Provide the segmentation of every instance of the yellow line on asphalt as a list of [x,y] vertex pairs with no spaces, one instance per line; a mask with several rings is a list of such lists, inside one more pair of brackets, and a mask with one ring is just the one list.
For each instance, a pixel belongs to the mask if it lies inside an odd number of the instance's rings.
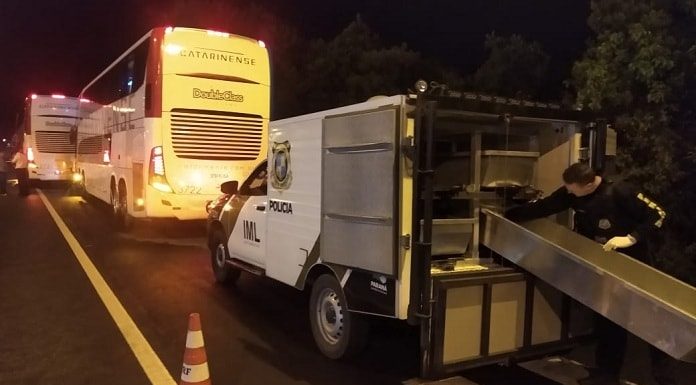
[[85,272],[100,298],[109,312],[137,359],[152,384],[159,385],[167,385],[176,384],[172,377],[143,335],[90,259],[84,250],[45,196],[41,190],[37,189],[39,195],[62,234]]

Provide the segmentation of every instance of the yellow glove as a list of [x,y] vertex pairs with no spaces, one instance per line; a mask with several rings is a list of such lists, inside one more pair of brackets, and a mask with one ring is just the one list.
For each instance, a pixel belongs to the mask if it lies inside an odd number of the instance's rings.
[[633,237],[629,235],[625,236],[618,236],[612,238],[603,245],[603,248],[605,251],[614,250],[618,248],[626,248],[634,245],[638,241]]

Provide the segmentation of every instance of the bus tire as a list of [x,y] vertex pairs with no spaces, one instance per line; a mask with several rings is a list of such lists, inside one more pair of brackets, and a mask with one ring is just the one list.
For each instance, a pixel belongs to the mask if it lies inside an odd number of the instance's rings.
[[80,172],[81,177],[80,181],[73,184],[73,193],[84,198],[87,194],[86,192],[85,181],[85,177],[83,172]]
[[361,315],[347,311],[347,303],[342,289],[336,278],[331,274],[323,274],[313,283],[310,299],[309,313],[312,332],[316,345],[323,354],[332,359],[348,358],[362,351],[367,342],[369,323]]
[[233,267],[225,262],[229,259],[229,252],[227,248],[225,234],[221,229],[217,229],[212,232],[209,247],[210,245],[211,260],[212,268],[216,282],[219,284],[228,285],[235,285],[241,274],[241,270]]
[[132,219],[127,211],[127,192],[125,186],[121,183],[118,190],[113,182],[112,184],[111,189],[111,201],[114,225],[117,231],[128,231],[132,224]]
[[81,186],[82,188],[81,193],[83,198],[85,198],[85,199],[90,197],[90,195],[86,188],[86,176],[83,171],[82,174],[82,179]]

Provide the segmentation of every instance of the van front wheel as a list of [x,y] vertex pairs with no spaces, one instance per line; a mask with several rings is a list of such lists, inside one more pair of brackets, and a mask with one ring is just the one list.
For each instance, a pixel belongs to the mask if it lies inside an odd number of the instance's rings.
[[224,233],[221,229],[216,229],[211,236],[210,251],[211,255],[212,269],[217,283],[222,284],[234,285],[239,278],[242,271],[226,263],[230,256],[226,245],[226,238]]

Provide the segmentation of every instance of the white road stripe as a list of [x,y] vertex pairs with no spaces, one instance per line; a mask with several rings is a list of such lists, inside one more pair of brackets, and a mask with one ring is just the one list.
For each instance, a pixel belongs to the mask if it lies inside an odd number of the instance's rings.
[[99,296],[136,357],[151,383],[155,385],[176,385],[176,383],[159,358],[140,331],[125,309],[91,261],[77,240],[55,210],[41,190],[37,189],[39,195],[49,212]]

